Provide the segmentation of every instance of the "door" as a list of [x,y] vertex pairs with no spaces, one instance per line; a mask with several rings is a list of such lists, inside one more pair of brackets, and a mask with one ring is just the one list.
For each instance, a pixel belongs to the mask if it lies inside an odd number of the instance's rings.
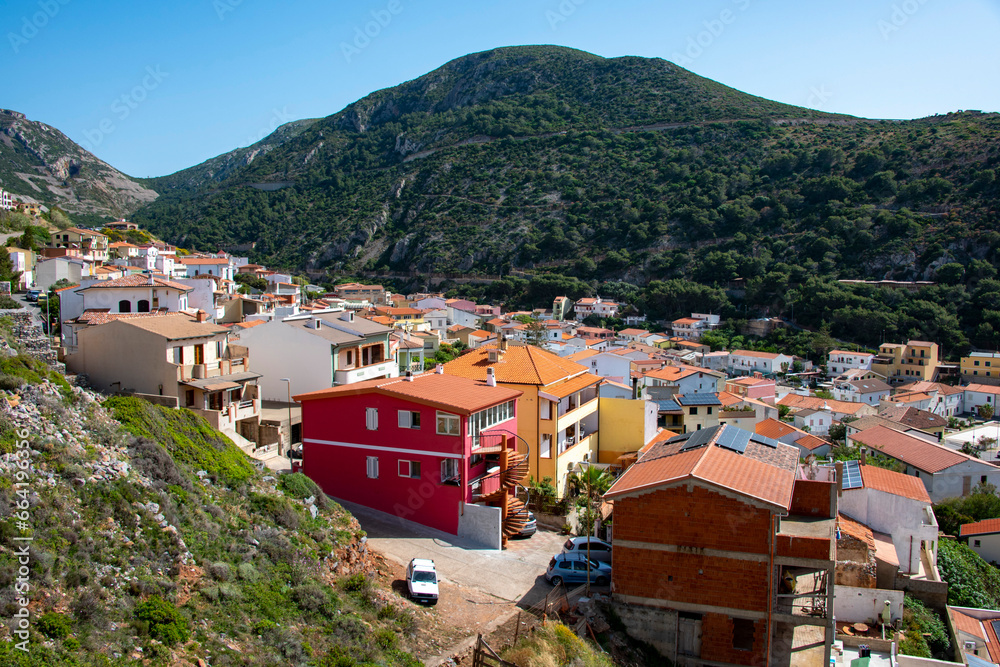
[[194,364],[197,365],[204,364],[204,344],[194,345]]
[[680,613],[678,624],[678,654],[687,656],[700,657],[701,639],[702,632],[701,627],[702,622],[700,615]]

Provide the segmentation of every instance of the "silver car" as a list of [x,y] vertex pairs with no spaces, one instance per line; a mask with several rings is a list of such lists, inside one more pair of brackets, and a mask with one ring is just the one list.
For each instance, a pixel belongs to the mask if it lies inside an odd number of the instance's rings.
[[586,557],[588,554],[588,540],[589,542],[589,557],[593,560],[610,563],[612,560],[612,545],[595,537],[576,537],[569,539],[564,543],[562,553],[567,554],[581,554]]

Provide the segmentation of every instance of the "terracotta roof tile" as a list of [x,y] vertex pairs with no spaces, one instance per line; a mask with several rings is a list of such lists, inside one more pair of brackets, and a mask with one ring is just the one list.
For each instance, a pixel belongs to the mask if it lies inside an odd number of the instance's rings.
[[768,418],[760,422],[755,425],[755,432],[760,435],[774,439],[778,439],[788,434],[797,432],[805,435],[805,432],[791,425],[772,418]]
[[648,449],[643,456],[620,477],[606,494],[608,499],[662,487],[684,479],[697,479],[786,509],[790,506],[798,457],[796,448],[781,443],[774,449],[751,442],[743,455],[715,445],[715,441],[724,430],[738,427],[724,425],[718,427],[709,444],[686,451],[680,451],[685,442],[661,442]]
[[870,551],[875,551],[876,547],[873,531],[868,527],[838,512],[837,524],[842,532],[866,544]]
[[189,292],[194,289],[185,285],[158,277],[145,274],[138,273],[116,279],[99,281],[81,290],[126,288],[147,287],[162,287],[176,289],[185,292]]
[[926,430],[946,427],[948,420],[944,417],[940,416],[925,410],[911,407],[900,406],[885,409],[878,415],[897,423],[922,430]]
[[830,443],[817,436],[807,433],[801,438],[795,440],[795,444],[804,448],[810,451],[813,451],[825,445],[830,445]]
[[[850,436],[852,440],[869,446],[891,457],[921,470],[932,474],[973,459],[958,452],[882,426],[875,426]],[[980,461],[984,466],[990,464]]]
[[1000,395],[1000,386],[996,386],[980,384],[970,384],[962,388],[965,391],[984,393],[988,393],[996,395]]
[[541,389],[544,393],[563,398],[583,389],[601,382],[603,378],[589,373],[579,375],[545,386]]
[[227,333],[227,329],[218,325],[198,322],[187,314],[181,313],[169,313],[164,316],[134,319],[122,320],[122,324],[141,329],[161,336],[169,340],[178,340],[192,338],[211,337],[221,333]]
[[776,359],[779,355],[775,353],[771,353],[743,350],[734,350],[730,351],[730,356],[737,356],[752,357],[770,359]]
[[160,317],[173,314],[164,309],[159,309],[153,312],[139,313],[112,313],[105,309],[88,310],[76,318],[76,322],[95,326],[118,320],[122,320],[153,317]]
[[523,392],[502,386],[490,387],[484,382],[457,376],[430,372],[412,377],[412,381],[402,378],[379,379],[360,382],[293,396],[299,402],[348,395],[375,393],[401,397],[441,407],[450,411],[468,414],[518,398]]
[[496,345],[487,345],[468,352],[444,365],[445,373],[480,380],[486,380],[487,368],[493,367],[497,382],[502,383],[545,386],[588,371],[587,367],[533,346],[509,346],[506,351],[500,353],[499,361],[493,364],[489,360],[489,351],[498,349]]
[[981,621],[953,608],[949,606],[948,609],[954,622],[956,629],[967,634],[985,641],[986,639],[986,634]]
[[839,401],[831,399],[826,399],[810,396],[802,396],[795,394],[787,394],[778,401],[778,405],[785,405],[792,409],[799,410],[809,409],[812,410],[822,410],[826,409],[836,413],[849,414],[855,414],[865,407],[871,407],[864,403]]
[[979,535],[1000,533],[1000,518],[994,518],[961,525],[960,536],[963,537],[974,535]]

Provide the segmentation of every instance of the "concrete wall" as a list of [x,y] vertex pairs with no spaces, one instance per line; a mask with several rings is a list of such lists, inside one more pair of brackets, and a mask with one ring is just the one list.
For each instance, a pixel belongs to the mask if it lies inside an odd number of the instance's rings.
[[[902,573],[913,573],[918,570],[920,558],[920,541],[926,541],[931,549],[936,563],[938,527],[935,523],[924,523],[934,517],[927,512],[928,505],[916,500],[868,488],[845,490],[839,501],[839,512],[879,532],[891,535],[899,559]],[[911,537],[914,548],[910,549]]]
[[286,377],[291,379],[291,393],[298,394],[327,389],[333,386],[334,376],[331,342],[276,320],[240,332],[239,344],[247,347],[255,372],[263,374],[259,381],[261,389],[261,398],[266,401],[287,402],[288,386],[279,378]]
[[[923,481],[933,502],[938,502],[947,498],[963,496],[966,487],[973,488],[979,484],[985,475],[987,482],[1000,487],[1000,467],[976,460],[969,460],[932,475],[921,472],[920,477]],[[913,474],[916,470],[907,465],[907,474]]]
[[834,614],[838,622],[856,623],[860,622],[869,624],[879,619],[886,600],[890,601],[890,607],[893,622],[902,618],[904,599],[904,591],[867,588],[861,588],[839,585],[835,587]]
[[67,356],[66,363],[71,372],[88,375],[90,385],[101,392],[131,392],[160,395],[160,384],[164,395],[177,396],[178,388],[178,376],[177,367],[167,361],[166,354],[167,341],[162,337],[132,326],[122,321],[117,321],[96,327],[88,327],[78,333],[79,348],[77,353]]
[[502,549],[501,535],[502,521],[502,512],[500,508],[473,504],[465,504],[463,509],[460,513],[457,532],[458,536],[469,540],[487,549]]
[[672,610],[649,607],[638,605],[621,603],[616,601],[614,605],[614,609],[625,625],[627,633],[633,638],[650,644],[662,654],[672,660],[676,661],[676,652],[678,613]]
[[945,661],[918,657],[900,654],[896,654],[896,664],[900,667],[955,667],[956,663]]
[[600,463],[613,463],[621,454],[637,451],[656,434],[657,404],[651,401],[635,400],[624,398],[609,398],[601,397],[599,404],[601,443],[600,455]]

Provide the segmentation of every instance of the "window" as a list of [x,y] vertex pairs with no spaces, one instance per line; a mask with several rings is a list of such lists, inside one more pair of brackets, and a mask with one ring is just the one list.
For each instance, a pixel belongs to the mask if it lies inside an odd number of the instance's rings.
[[973,547],[975,547],[977,548],[981,546],[981,541],[977,539],[975,540],[973,540]]
[[441,461],[440,467],[441,469],[441,483],[447,483],[452,482],[457,484],[459,477],[459,473],[458,460],[454,459],[446,459]]
[[420,429],[420,412],[416,411],[399,410],[398,413],[398,424],[399,428],[416,429]]
[[459,436],[460,434],[460,416],[442,412],[437,412],[437,434]]
[[137,312],[142,313],[146,313],[150,312],[150,304],[148,300],[143,299],[138,301],[137,306]]
[[540,418],[544,420],[550,420],[552,417],[552,402],[545,399],[540,399],[540,404],[539,408],[540,412]]
[[709,406],[708,408],[707,406],[707,414],[709,415],[713,414],[713,408]]
[[[194,390],[186,390],[185,395],[186,407],[193,407],[195,403]],[[175,349],[180,349],[179,347]]]
[[174,348],[173,349],[173,361],[175,364],[182,365],[183,363],[183,347],[179,346]]
[[369,456],[366,457],[367,477],[373,479],[378,479],[378,457]]
[[540,456],[543,458],[551,458],[552,440],[552,434],[542,434],[540,450]]
[[131,313],[131,305],[130,301],[126,300],[119,300],[118,311],[120,313]]
[[987,484],[987,475],[983,475],[982,474],[980,483],[983,484]]
[[353,366],[354,360],[354,354],[353,350],[346,351],[346,357],[345,366],[349,367]]
[[420,478],[420,463],[415,461],[399,460],[398,463],[398,473],[400,477],[416,478]]
[[378,430],[378,408],[366,408],[366,426],[367,430]]
[[697,415],[698,411],[697,407],[689,407],[689,415]]
[[733,619],[733,648],[739,650],[744,650],[749,651],[753,650],[755,626],[753,620],[743,619]]

